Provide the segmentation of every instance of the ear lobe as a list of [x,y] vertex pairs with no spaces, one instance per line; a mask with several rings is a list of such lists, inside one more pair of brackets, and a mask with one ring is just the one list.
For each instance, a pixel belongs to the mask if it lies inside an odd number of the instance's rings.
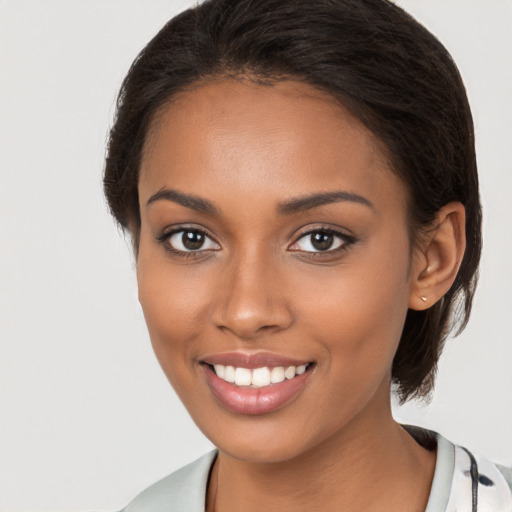
[[464,253],[466,244],[465,229],[465,208],[460,202],[451,202],[439,210],[432,228],[424,235],[424,239],[417,251],[413,265],[413,278],[409,303],[410,308],[416,310],[423,310],[427,309],[440,299],[450,289],[457,275]]

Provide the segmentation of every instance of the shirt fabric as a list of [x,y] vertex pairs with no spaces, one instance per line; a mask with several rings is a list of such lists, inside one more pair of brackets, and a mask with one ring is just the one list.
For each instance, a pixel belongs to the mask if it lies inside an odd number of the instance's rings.
[[[482,457],[474,456],[478,470],[477,500],[473,499],[474,487],[471,472],[471,455],[462,447],[456,446],[438,434],[415,427],[404,427],[415,437],[431,438],[434,447],[437,442],[437,453],[435,470],[430,495],[425,512],[471,512],[475,509],[479,512],[512,512],[512,470],[495,464]],[[204,512],[207,486],[210,472],[218,451],[213,450],[194,462],[169,475],[148,488],[136,497],[122,512]]]

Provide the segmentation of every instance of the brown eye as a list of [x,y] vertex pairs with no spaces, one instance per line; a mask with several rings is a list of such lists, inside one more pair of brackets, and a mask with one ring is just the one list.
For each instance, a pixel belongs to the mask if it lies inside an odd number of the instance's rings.
[[319,251],[323,251],[327,250],[331,248],[334,242],[334,235],[331,233],[318,232],[310,235],[311,239],[311,245]]
[[311,231],[305,234],[296,241],[290,248],[292,251],[311,252],[327,252],[342,248],[351,242],[351,237],[330,230],[320,229],[319,230]]
[[183,232],[182,237],[182,243],[185,248],[189,250],[199,250],[202,246],[204,244],[205,238],[202,233],[189,231],[187,232]]
[[197,252],[209,250],[216,250],[221,249],[219,245],[203,232],[195,229],[180,229],[182,230],[176,231],[167,237],[167,242],[173,250],[180,252]]

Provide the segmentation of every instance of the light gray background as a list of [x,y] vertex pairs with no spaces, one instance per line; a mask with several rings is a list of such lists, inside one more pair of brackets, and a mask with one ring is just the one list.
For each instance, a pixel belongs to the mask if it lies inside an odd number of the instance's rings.
[[[210,446],[192,423],[163,376],[152,353],[138,303],[130,249],[107,214],[101,188],[102,157],[116,91],[134,56],[169,17],[193,2],[183,0],[38,0],[0,0],[0,220],[1,226],[0,307],[1,350],[0,361],[0,509],[4,511],[66,511],[119,509],[145,486],[208,450]],[[485,248],[480,287],[471,324],[463,335],[448,344],[440,368],[436,393],[430,406],[409,405],[395,412],[400,420],[432,427],[450,438],[498,461],[512,463],[512,267],[510,263],[512,244],[511,169],[512,3],[507,0],[400,0],[401,4],[422,21],[448,46],[462,72],[474,110],[485,219]]]

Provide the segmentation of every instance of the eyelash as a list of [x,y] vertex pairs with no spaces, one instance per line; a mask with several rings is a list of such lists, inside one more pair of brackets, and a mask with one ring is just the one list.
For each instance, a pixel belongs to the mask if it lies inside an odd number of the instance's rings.
[[302,240],[312,236],[312,235],[320,233],[326,235],[332,235],[340,240],[339,246],[332,249],[312,251],[302,251],[299,249],[290,249],[294,252],[302,253],[306,257],[312,259],[318,259],[324,257],[331,257],[347,251],[357,240],[354,236],[346,234],[340,230],[335,229],[331,227],[317,227],[300,234],[300,235],[290,247],[298,244]]
[[164,248],[175,256],[177,256],[186,259],[191,259],[199,257],[204,257],[217,249],[182,250],[174,248],[170,241],[173,236],[180,233],[193,233],[202,236],[217,245],[219,245],[206,231],[195,227],[180,226],[168,231],[165,231],[157,237],[157,241],[164,246]]
[[[315,259],[332,256],[346,251],[357,241],[356,238],[341,231],[328,227],[318,227],[302,233],[296,239],[288,248],[291,252],[302,253],[306,258]],[[212,248],[193,250],[185,250],[177,249],[171,245],[170,241],[173,236],[180,233],[192,233],[202,236],[207,239],[212,243],[220,247],[218,243],[204,230],[193,227],[180,226],[171,230],[163,232],[161,235],[157,236],[157,241],[164,246],[164,248],[175,256],[187,259],[202,257],[202,258],[219,249],[212,249]],[[304,251],[299,249],[289,249],[297,244],[302,240],[317,233],[334,236],[340,240],[340,245],[332,249],[313,251]]]

